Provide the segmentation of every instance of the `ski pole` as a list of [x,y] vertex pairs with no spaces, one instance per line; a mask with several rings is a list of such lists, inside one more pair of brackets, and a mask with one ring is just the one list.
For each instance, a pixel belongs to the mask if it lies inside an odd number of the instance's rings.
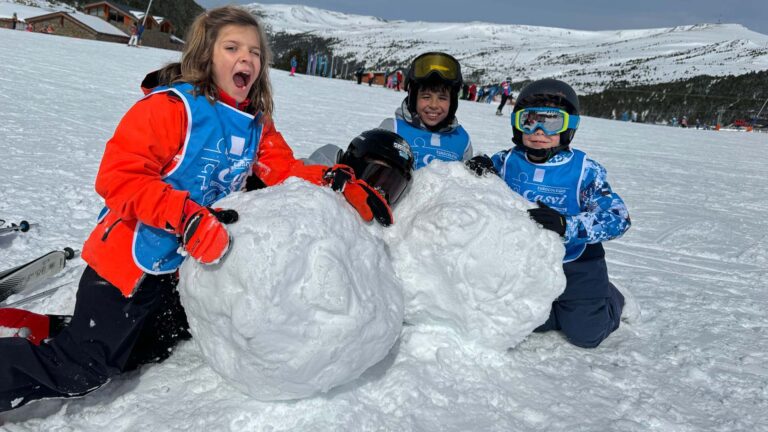
[[52,295],[61,288],[68,285],[72,283],[72,281],[70,281],[51,288],[31,295],[22,299],[16,301],[2,306],[3,307],[11,307],[23,305],[38,299],[46,297]]
[[8,226],[4,227],[0,227],[0,235],[12,232],[27,232],[32,226],[38,224],[30,224],[27,220],[23,220],[18,224],[12,223]]

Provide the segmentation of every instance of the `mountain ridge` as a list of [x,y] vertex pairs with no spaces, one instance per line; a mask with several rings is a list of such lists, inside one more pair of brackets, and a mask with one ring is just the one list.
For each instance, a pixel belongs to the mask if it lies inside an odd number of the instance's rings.
[[629,81],[642,85],[661,83],[703,75],[719,76],[738,75],[768,69],[768,36],[751,30],[739,24],[696,24],[662,28],[589,31],[515,24],[497,24],[475,21],[464,23],[436,23],[421,21],[387,20],[371,16],[348,14],[300,5],[250,3],[245,6],[261,17],[274,39],[276,62],[280,62],[288,46],[296,52],[297,44],[279,39],[299,35],[312,37],[312,45],[304,49],[328,53],[347,62],[373,69],[383,69],[406,66],[411,59],[420,52],[436,50],[450,52],[460,60],[468,78],[482,83],[495,83],[511,75],[514,81],[525,81],[550,76],[567,76],[578,90],[585,93],[597,93],[619,81]]

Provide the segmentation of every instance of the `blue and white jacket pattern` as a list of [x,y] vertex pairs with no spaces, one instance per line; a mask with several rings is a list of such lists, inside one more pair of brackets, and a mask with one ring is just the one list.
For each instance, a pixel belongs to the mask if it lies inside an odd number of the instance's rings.
[[532,202],[541,201],[566,216],[566,231],[564,237],[566,252],[564,263],[576,260],[583,252],[587,245],[614,239],[622,235],[629,229],[631,222],[626,206],[620,196],[613,192],[608,182],[606,169],[595,161],[587,157],[584,152],[574,149],[562,151],[543,164],[536,164],[529,161],[524,151],[515,148],[494,154],[492,160],[499,175],[513,190]]

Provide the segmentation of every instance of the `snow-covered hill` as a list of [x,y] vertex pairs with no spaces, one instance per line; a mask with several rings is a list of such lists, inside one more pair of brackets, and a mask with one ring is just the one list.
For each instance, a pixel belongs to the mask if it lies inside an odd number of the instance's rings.
[[331,45],[335,55],[365,63],[368,67],[405,66],[416,54],[432,50],[450,52],[460,59],[467,75],[478,74],[483,82],[496,82],[509,75],[516,81],[552,76],[564,76],[583,91],[597,92],[614,81],[627,80],[636,85],[670,81],[704,74],[715,75],[736,75],[768,68],[768,37],[736,24],[705,24],[642,30],[589,31],[519,25],[505,25],[480,22],[448,23],[389,21],[373,17],[347,14],[299,5],[269,5],[254,3],[247,6],[263,17],[272,31],[293,34],[307,33],[332,40]]

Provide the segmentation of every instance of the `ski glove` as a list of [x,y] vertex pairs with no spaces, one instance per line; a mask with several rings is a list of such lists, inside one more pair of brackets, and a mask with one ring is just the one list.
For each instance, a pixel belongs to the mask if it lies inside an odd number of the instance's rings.
[[475,174],[480,177],[486,174],[490,173],[497,174],[497,172],[491,159],[491,158],[484,154],[482,155],[475,156],[465,162],[465,166],[471,171]]
[[347,165],[337,164],[327,170],[324,175],[324,180],[334,191],[341,192],[349,204],[353,206],[355,209],[365,221],[369,222],[375,218],[377,222],[384,226],[390,226],[393,222],[393,218],[390,206],[382,195],[364,181],[356,178],[353,169]]
[[544,228],[555,232],[562,237],[565,235],[566,229],[566,221],[565,216],[545,204],[540,201],[537,201],[538,208],[528,209],[529,216]]
[[181,235],[182,245],[192,258],[204,264],[215,264],[225,255],[229,248],[231,239],[224,225],[236,222],[239,216],[235,210],[227,209],[212,209],[200,206],[188,199],[185,205],[185,215],[189,215],[185,219]]

